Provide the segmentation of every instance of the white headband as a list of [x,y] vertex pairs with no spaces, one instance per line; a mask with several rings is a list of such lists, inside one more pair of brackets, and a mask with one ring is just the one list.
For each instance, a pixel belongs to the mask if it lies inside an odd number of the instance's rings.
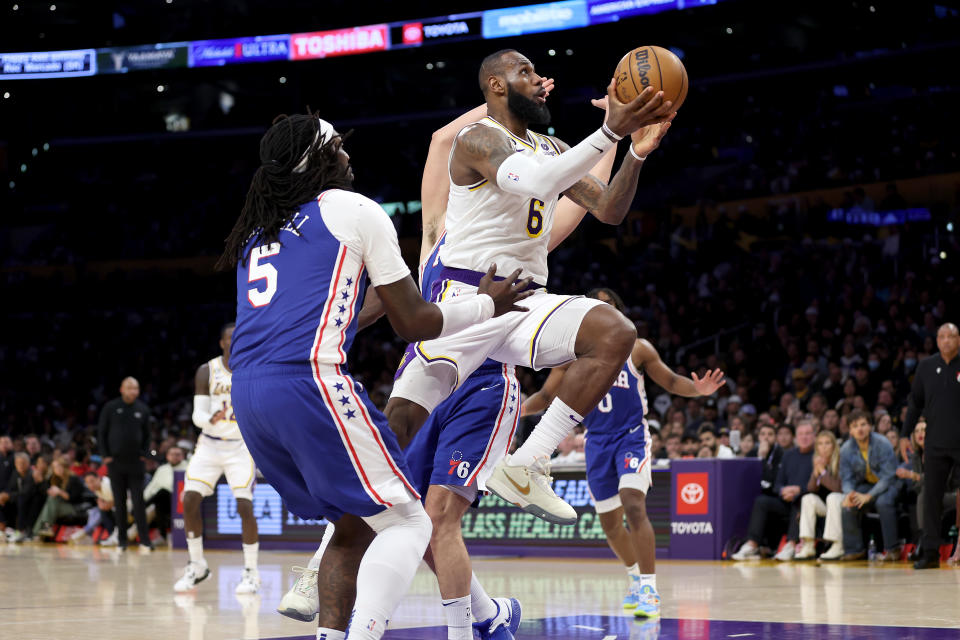
[[[318,118],[318,130],[310,146],[312,148],[322,136],[323,140],[322,144],[324,144],[333,138],[336,134],[333,126],[322,118]],[[303,173],[307,168],[310,151],[309,147],[292,171],[294,173]]]

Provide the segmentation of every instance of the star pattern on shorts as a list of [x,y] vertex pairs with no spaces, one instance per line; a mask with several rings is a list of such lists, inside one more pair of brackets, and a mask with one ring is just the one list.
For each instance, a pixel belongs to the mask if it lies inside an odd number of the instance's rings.
[[355,410],[351,409],[350,409],[345,412],[344,416],[349,419],[351,419],[355,418],[356,414]]
[[346,306],[341,304],[338,306],[339,313],[345,313],[346,311]]
[[347,396],[343,396],[339,398],[340,403],[345,406],[346,405],[350,404],[350,400]]
[[343,391],[344,389],[344,384],[340,382],[338,382],[333,385],[336,390],[339,391]]
[[353,279],[348,277],[346,279],[346,286],[351,286],[353,282]]
[[343,319],[339,317],[338,316],[335,320],[335,323],[338,328],[342,326],[343,322]]
[[341,296],[343,300],[347,300],[349,297],[349,292],[346,290],[345,290],[341,292]]

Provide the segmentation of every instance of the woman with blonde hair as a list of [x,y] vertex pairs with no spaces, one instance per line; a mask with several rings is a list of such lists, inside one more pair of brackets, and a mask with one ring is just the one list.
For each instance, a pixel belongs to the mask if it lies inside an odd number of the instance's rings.
[[69,460],[65,455],[54,460],[51,466],[51,474],[48,481],[49,485],[46,491],[48,497],[33,527],[33,537],[53,535],[52,525],[60,518],[72,517],[78,515],[78,507],[83,499],[84,486],[82,481],[71,472]]
[[826,516],[823,539],[832,543],[829,549],[820,556],[820,560],[833,560],[841,558],[844,554],[842,538],[842,502],[841,481],[839,475],[839,448],[836,437],[831,431],[823,430],[816,437],[813,469],[807,487],[808,493],[804,495],[801,501],[800,528],[801,545],[794,557],[797,561],[812,559],[816,556],[815,535],[817,516]]

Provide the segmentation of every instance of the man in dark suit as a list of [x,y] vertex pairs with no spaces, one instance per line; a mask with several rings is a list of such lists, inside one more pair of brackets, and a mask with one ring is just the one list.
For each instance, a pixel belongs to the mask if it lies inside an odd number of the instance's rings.
[[138,399],[140,390],[138,380],[128,376],[122,382],[120,389],[121,396],[107,403],[101,411],[98,430],[98,442],[103,461],[108,467],[108,472],[115,498],[115,511],[118,530],[118,545],[122,550],[127,548],[127,512],[126,497],[129,488],[141,546],[152,549],[149,537],[143,494],[144,476],[144,462],[149,451],[150,439],[149,419],[151,410]]

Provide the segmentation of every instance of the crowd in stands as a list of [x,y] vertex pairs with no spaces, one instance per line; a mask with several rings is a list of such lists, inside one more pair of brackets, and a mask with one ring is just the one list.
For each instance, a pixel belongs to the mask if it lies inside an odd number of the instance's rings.
[[[898,192],[898,179],[949,173],[960,168],[960,150],[952,131],[960,90],[934,65],[890,54],[864,63],[731,81],[723,76],[726,59],[708,62],[663,145],[644,167],[636,204],[645,214],[620,229],[588,221],[550,257],[550,290],[578,294],[603,286],[620,293],[639,332],[681,376],[721,367],[728,380],[714,398],[672,398],[647,380],[648,415],[657,458],[752,457],[762,460],[764,472],[754,526],[741,555],[760,553],[788,535],[781,557],[808,557],[823,514],[828,557],[870,552],[856,537],[856,522],[835,495],[881,486],[884,499],[872,501],[882,523],[877,550],[892,557],[901,541],[916,538],[915,497],[922,488],[923,429],[917,428],[904,450],[898,441],[916,363],[935,352],[938,325],[960,319],[959,243],[957,233],[943,231],[960,211],[960,187],[938,202],[914,202]],[[95,118],[99,104],[77,105],[89,127],[71,112],[45,118],[35,142],[52,139],[52,147],[30,154],[29,169],[0,198],[0,206],[25,213],[8,223],[0,279],[10,301],[0,356],[0,516],[10,537],[44,536],[57,521],[77,522],[85,536],[127,525],[111,521],[113,495],[95,442],[98,412],[123,376],[136,375],[153,416],[145,498],[162,522],[164,497],[197,436],[190,418],[195,367],[216,354],[217,329],[235,315],[235,277],[209,270],[240,207],[256,162],[256,138],[278,110],[297,111],[301,104],[279,106],[274,84],[259,97],[240,95],[236,109],[210,121],[210,135],[165,136],[160,128],[145,129],[136,108],[113,121]],[[480,101],[475,84],[458,81],[479,60],[465,57],[425,91],[408,91],[416,76],[363,83],[379,93],[375,102],[360,92],[328,106],[334,123],[368,116],[348,143],[360,191],[379,200],[416,201],[429,132],[446,120],[392,111],[373,120],[386,105],[435,111],[450,119]],[[350,361],[378,407],[385,405],[404,346],[383,320],[358,335]],[[577,78],[593,57],[537,60],[542,71],[558,77],[556,131],[570,143],[596,115],[588,103],[596,88],[564,84],[562,70]],[[848,192],[802,210],[774,208],[759,218],[717,206],[719,202],[841,186]],[[885,210],[929,205],[932,220],[881,228],[828,224],[824,214],[834,207]],[[405,248],[419,246],[419,216],[414,206],[393,218]],[[583,456],[582,432],[561,443],[559,464],[580,464]],[[861,442],[885,462],[882,469],[856,469],[853,443]],[[540,388],[545,372],[519,371],[526,393]],[[674,207],[698,205],[702,212],[694,223],[670,214]],[[870,202],[860,186],[887,182],[886,198]],[[105,131],[133,135],[100,144]],[[50,90],[50,108],[62,111],[55,88]],[[869,436],[857,436],[860,421],[870,424]],[[521,439],[533,424],[524,419]]]
[[[95,543],[114,548],[118,543],[118,526],[127,527],[130,538],[139,535],[135,525],[121,521],[115,515],[116,500],[107,471],[97,450],[94,426],[88,429],[78,429],[72,438],[55,441],[31,433],[21,437],[0,436],[0,541],[14,543],[37,539],[67,541],[58,533],[59,525],[76,526],[68,540],[73,543]],[[147,516],[157,542],[165,542],[171,525],[171,496],[174,490],[174,471],[186,470],[185,449],[193,449],[190,440],[177,441],[173,436],[152,443],[151,454],[146,461],[148,480],[145,486],[131,489],[140,491],[148,505]],[[140,544],[148,546],[145,533]]]

